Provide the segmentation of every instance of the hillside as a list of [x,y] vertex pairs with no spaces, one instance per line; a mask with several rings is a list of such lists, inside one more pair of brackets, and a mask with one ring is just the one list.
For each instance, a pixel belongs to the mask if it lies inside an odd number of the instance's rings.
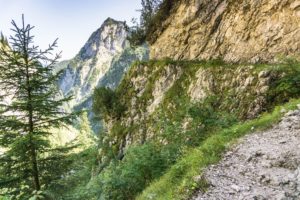
[[[189,113],[189,109],[194,109],[201,114],[201,109],[208,110],[201,117],[206,117],[219,118],[226,123],[222,113],[226,114],[229,119],[234,121],[239,120],[253,119],[263,112],[270,110],[277,103],[283,102],[288,100],[292,94],[283,94],[289,91],[280,91],[281,86],[285,80],[281,78],[285,75],[287,79],[298,70],[298,66],[289,66],[288,64],[276,65],[240,65],[226,64],[218,61],[204,62],[151,61],[144,63],[137,63],[129,72],[120,85],[117,90],[121,93],[121,102],[126,105],[127,110],[123,113],[121,118],[117,121],[113,120],[106,121],[117,149],[123,151],[126,145],[135,144],[141,144],[148,140],[161,137],[160,133],[164,130],[165,122],[178,123],[178,134],[197,129],[191,120],[193,114]],[[185,127],[179,127],[183,123]],[[122,132],[116,132],[113,130],[119,130]],[[291,73],[289,76],[285,73]],[[194,138],[196,141],[200,138]]]

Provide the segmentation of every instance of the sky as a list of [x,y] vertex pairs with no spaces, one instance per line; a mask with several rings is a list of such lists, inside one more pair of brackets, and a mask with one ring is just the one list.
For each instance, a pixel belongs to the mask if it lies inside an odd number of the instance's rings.
[[110,17],[117,20],[126,21],[130,24],[132,18],[137,18],[139,14],[137,11],[140,7],[140,0],[0,0],[0,32],[1,30],[6,37],[13,33],[9,30],[12,28],[11,21],[15,20],[17,24],[21,24],[21,18],[23,13],[25,17],[25,22],[35,26],[33,30],[35,45],[45,48],[57,38],[59,38],[58,43],[58,50],[62,52],[62,60],[73,58],[78,53],[80,49],[85,43],[93,32],[98,29],[106,18]]

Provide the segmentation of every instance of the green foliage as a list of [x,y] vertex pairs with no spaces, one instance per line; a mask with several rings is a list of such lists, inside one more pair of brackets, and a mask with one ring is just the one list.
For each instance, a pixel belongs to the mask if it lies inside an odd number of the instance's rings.
[[238,121],[236,117],[233,115],[227,112],[225,112],[219,109],[219,105],[218,105],[220,100],[215,96],[211,96],[207,98],[202,102],[193,104],[192,105],[188,111],[189,115],[199,124],[201,124],[201,128],[203,132],[208,131],[212,129],[223,128],[228,127],[232,125]]
[[161,3],[161,0],[142,0],[141,3],[142,9],[140,10],[141,14],[140,19],[140,23],[139,23],[134,19],[131,21],[136,25],[129,29],[130,34],[128,37],[128,41],[129,39],[131,45],[133,46],[137,46],[141,45],[146,41],[147,33],[147,29],[151,20],[157,11],[158,8]]
[[149,43],[152,44],[156,41],[157,38],[159,33],[156,32],[161,32],[163,29],[164,28],[162,24],[170,15],[171,10],[175,7],[176,4],[177,3],[171,0],[163,0],[160,4],[156,12],[152,17],[147,20],[148,22],[146,25],[146,38]]
[[[178,118],[178,121],[170,121],[163,117],[162,115],[157,122],[157,124],[161,133],[159,138],[143,145],[131,147],[126,152],[123,160],[118,160],[121,158],[117,155],[120,149],[118,149],[120,145],[119,142],[113,145],[103,144],[101,145],[101,150],[107,157],[110,153],[110,163],[100,174],[96,183],[103,199],[134,199],[144,188],[148,186],[150,182],[161,176],[186,150],[190,146],[195,146],[205,139],[209,131],[218,127],[226,127],[233,123],[227,115],[222,115],[213,109],[212,106],[213,98],[199,104],[186,104],[185,114],[192,118],[191,126],[188,130],[182,129],[181,118]],[[125,139],[124,137],[131,132],[131,131],[117,122],[110,131],[110,137],[115,138]],[[161,144],[161,140],[167,143],[164,145]],[[209,115],[213,113],[215,115]]]
[[173,144],[182,149],[187,148],[198,146],[205,139],[210,136],[211,132],[232,126],[232,125],[237,123],[238,121],[235,115],[227,113],[223,111],[219,110],[217,106],[213,105],[215,102],[215,98],[211,97],[202,102],[196,103],[187,102],[181,101],[181,105],[176,111],[176,116],[166,116],[163,110],[159,111],[160,113],[155,121],[155,125],[154,126],[157,133],[157,140],[162,140],[169,144]]
[[[221,60],[201,61],[174,61],[170,59],[156,61],[142,62],[136,62],[115,91],[105,88],[99,89],[97,95],[95,90],[94,101],[97,109],[96,113],[108,116],[108,120],[112,120],[113,124],[109,131],[100,134],[99,139],[96,171],[89,181],[78,175],[74,184],[76,187],[64,190],[71,190],[67,199],[136,199],[187,199],[197,189],[206,190],[209,185],[204,178],[198,178],[203,168],[218,161],[227,147],[237,138],[254,130],[265,128],[278,121],[282,114],[279,107],[271,114],[264,114],[258,119],[245,122],[242,114],[247,110],[254,94],[247,90],[247,99],[237,99],[236,93],[232,93],[226,89],[221,89],[220,84],[224,73],[230,74],[243,66],[225,63]],[[270,95],[276,97],[282,94],[288,99],[298,96],[300,91],[294,88],[298,83],[298,63],[291,63],[284,65],[260,65],[249,68],[249,76],[258,76],[258,72],[270,70]],[[126,125],[123,120],[131,117],[130,112],[116,111],[118,106],[130,108],[132,98],[136,97],[135,113],[147,113],[147,107],[153,98],[153,92],[156,81],[171,71],[171,75],[179,73],[180,75],[173,85],[165,94],[160,106],[144,120],[139,123]],[[197,103],[191,101],[188,92],[188,88],[195,79],[196,73],[201,67],[214,79],[214,94]],[[132,82],[133,78],[143,78],[147,80],[143,88],[143,93],[139,96]],[[271,109],[277,104],[284,102],[284,97],[272,104],[270,99],[267,103]],[[128,140],[127,136],[132,139],[134,146],[124,149]],[[286,109],[294,108],[298,100],[284,106]],[[150,135],[145,144],[141,134]],[[79,185],[80,179],[85,180]],[[95,163],[92,157],[89,159]],[[142,140],[140,145],[138,139]],[[76,174],[81,174],[79,170]]]
[[275,105],[281,102],[287,102],[291,97],[295,98],[299,97],[300,93],[300,63],[295,60],[290,59],[285,61],[285,63],[280,65],[275,68],[276,71],[282,74],[284,74],[283,77],[273,82],[271,86],[271,89],[268,94],[268,101],[273,105]]
[[84,111],[76,121],[76,123],[78,124],[74,125],[79,132],[74,142],[72,143],[77,143],[80,147],[80,149],[84,149],[89,148],[95,144],[96,138],[91,128],[90,122],[88,118],[88,113]]
[[163,27],[162,25],[163,21],[165,21],[170,14],[170,12],[175,6],[174,1],[170,0],[142,0],[141,2],[142,8],[140,11],[141,14],[140,19],[140,23],[137,23],[136,20],[133,20],[134,26],[128,30],[131,32],[128,38],[132,46],[136,46],[141,45],[147,40],[150,44],[154,43],[157,38],[158,32],[162,31]]
[[2,32],[0,34],[0,48],[1,46],[5,47],[9,46],[7,38],[4,36]]
[[143,44],[144,42],[145,44],[146,38],[145,30],[141,28],[139,24],[138,24],[134,21],[132,21],[136,24],[132,27],[128,28],[128,30],[130,33],[128,37],[127,38],[130,43],[130,44],[132,47],[136,47]]
[[[174,148],[171,148],[168,146],[162,149],[157,145],[153,143],[149,143],[140,146],[132,147],[128,150],[125,156],[124,160],[112,162],[109,167],[106,168],[103,173],[100,174],[99,178],[101,190],[101,195],[103,199],[128,200],[132,199],[148,185],[150,181],[162,175],[165,170],[174,162],[176,158],[172,158],[169,156],[171,151],[178,151]],[[173,152],[170,154],[175,154]]]
[[[49,57],[56,46],[56,41],[45,50],[41,51],[37,47],[33,45],[33,37],[31,34],[33,27],[29,25],[25,25],[23,17],[23,24],[21,28],[12,20],[13,29],[16,35],[10,37],[12,42],[9,44],[10,48],[4,47],[0,47],[0,91],[5,91],[5,93],[0,93],[0,144],[5,150],[4,154],[0,156],[0,187],[1,193],[5,194],[13,199],[29,199],[34,191],[39,194],[44,189],[60,178],[69,170],[70,161],[68,158],[68,152],[73,148],[71,146],[52,148],[49,141],[49,136],[53,133],[49,130],[71,123],[75,114],[66,113],[61,109],[64,103],[70,100],[70,98],[60,99],[55,99],[58,92],[56,86],[60,73],[54,74],[54,66],[60,55],[56,55],[53,59]],[[10,102],[1,101],[8,98]]]
[[70,159],[74,161],[71,166],[71,170],[64,178],[59,180],[54,184],[49,187],[47,192],[53,194],[53,199],[58,200],[77,200],[86,199],[90,200],[94,199],[99,191],[99,188],[94,188],[93,178],[93,177],[96,172],[97,157],[98,151],[96,147],[91,146],[91,147],[84,150],[76,154],[70,155]]
[[95,114],[99,116],[106,117],[108,116],[112,118],[119,119],[125,111],[125,107],[120,103],[117,93],[112,90],[109,88],[104,87],[100,87],[100,88],[95,89],[93,97],[93,110]]

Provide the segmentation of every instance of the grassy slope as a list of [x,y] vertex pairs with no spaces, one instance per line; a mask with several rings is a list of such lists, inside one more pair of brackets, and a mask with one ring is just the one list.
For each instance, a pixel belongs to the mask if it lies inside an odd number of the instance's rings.
[[264,114],[257,119],[252,120],[239,124],[227,129],[217,132],[203,142],[203,144],[196,148],[190,150],[188,154],[187,154],[168,170],[167,173],[158,180],[151,183],[137,199],[139,200],[152,199],[161,200],[186,199],[192,195],[195,190],[199,189],[204,190],[207,188],[207,184],[203,178],[196,180],[196,178],[201,172],[207,166],[217,162],[221,159],[223,152],[238,138],[254,131],[266,129],[279,121],[283,114],[280,110],[284,109],[289,110],[295,109],[300,102],[300,98],[296,100],[292,100],[288,103],[282,106],[278,106],[272,111],[274,112]]

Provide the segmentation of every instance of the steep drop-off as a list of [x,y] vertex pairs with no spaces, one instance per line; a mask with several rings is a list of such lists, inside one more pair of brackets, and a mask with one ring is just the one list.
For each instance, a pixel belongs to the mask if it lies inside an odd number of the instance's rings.
[[231,62],[274,62],[283,56],[299,57],[300,43],[300,1],[298,0],[228,0],[185,0],[174,4],[171,14],[162,24],[155,33],[156,40],[151,47],[151,59],[159,59],[167,57],[178,60],[185,59],[204,59],[221,58],[226,61]]

